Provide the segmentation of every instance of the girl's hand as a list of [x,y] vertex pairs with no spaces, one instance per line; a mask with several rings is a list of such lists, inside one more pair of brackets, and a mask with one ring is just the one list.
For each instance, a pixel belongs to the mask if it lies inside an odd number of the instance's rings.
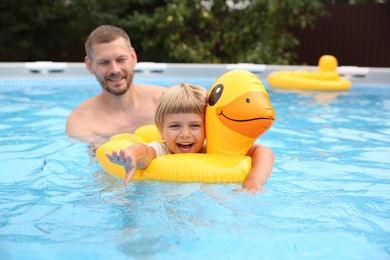
[[136,169],[136,165],[137,165],[136,161],[131,155],[127,155],[125,150],[121,149],[119,154],[115,151],[114,150],[110,156],[110,154],[106,154],[106,156],[109,160],[110,162],[123,166],[125,170],[126,174],[126,176],[124,180],[124,184],[126,187],[131,180],[133,176]]

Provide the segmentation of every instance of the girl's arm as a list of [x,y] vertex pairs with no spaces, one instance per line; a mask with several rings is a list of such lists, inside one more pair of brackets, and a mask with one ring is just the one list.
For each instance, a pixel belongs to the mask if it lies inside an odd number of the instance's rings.
[[252,168],[248,174],[243,184],[243,188],[247,190],[252,193],[256,193],[261,190],[263,190],[262,186],[266,183],[267,180],[270,176],[272,172],[274,161],[274,155],[272,150],[265,146],[258,144],[253,144],[249,150],[246,155],[252,157]]
[[152,159],[156,158],[156,153],[154,149],[149,146],[145,144],[138,143],[125,148],[120,150],[119,154],[114,150],[111,155],[106,153],[107,158],[113,163],[120,165],[124,167],[126,172],[126,176],[124,180],[124,185],[127,186],[131,179],[134,173],[137,168],[144,168],[148,166],[152,160]]

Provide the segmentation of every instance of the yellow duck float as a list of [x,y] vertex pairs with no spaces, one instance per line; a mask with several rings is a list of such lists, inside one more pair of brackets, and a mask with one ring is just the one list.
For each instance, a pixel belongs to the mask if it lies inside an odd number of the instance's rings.
[[339,91],[346,90],[350,89],[351,85],[350,81],[342,77],[340,77],[336,70],[338,64],[337,60],[334,56],[328,55],[323,55],[319,60],[318,65],[320,70],[316,71],[277,71],[270,74],[267,79],[270,86],[278,88],[293,89],[316,90],[322,90]]
[[[224,74],[214,82],[209,91],[209,98],[205,116],[206,136],[207,144],[206,153],[178,154],[167,155],[156,158],[144,169],[137,169],[132,180],[153,180],[179,182],[228,183],[243,182],[252,166],[252,158],[244,155],[255,141],[259,137],[271,127],[275,119],[275,113],[266,91],[263,85],[256,75],[246,70],[234,70]],[[114,150],[118,151],[137,142],[149,142],[153,140],[159,140],[159,135],[157,129],[154,125],[140,127],[134,134],[124,134],[113,136],[109,141],[98,148],[96,154],[98,160],[105,172],[122,179],[126,175],[123,167],[112,163],[106,158],[106,153],[110,153]]]

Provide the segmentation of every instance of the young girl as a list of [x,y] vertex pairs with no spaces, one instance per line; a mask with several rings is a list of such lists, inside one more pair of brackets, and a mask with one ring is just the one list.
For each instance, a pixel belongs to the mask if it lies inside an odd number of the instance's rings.
[[[205,122],[204,117],[207,104],[207,90],[203,87],[191,85],[184,83],[183,84],[169,88],[162,96],[155,115],[155,123],[164,142],[163,143],[155,142],[147,144],[142,144],[138,143],[121,150],[119,154],[115,151],[111,154],[106,154],[107,158],[113,163],[123,166],[126,172],[124,183],[127,186],[137,168],[146,168],[153,159],[160,156],[173,153],[196,153],[205,152]],[[272,150],[264,146],[257,144],[253,144],[246,155],[252,157],[252,168],[243,184],[243,189],[247,189],[252,194],[264,189],[262,187],[272,172],[274,157]]]

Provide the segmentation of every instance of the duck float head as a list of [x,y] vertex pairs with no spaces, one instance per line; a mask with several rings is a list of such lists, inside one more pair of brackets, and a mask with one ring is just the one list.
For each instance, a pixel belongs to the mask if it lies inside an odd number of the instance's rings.
[[321,56],[318,62],[319,71],[322,72],[328,72],[328,71],[332,72],[336,72],[336,71],[338,64],[337,58],[331,55],[324,55],[322,56]]
[[206,129],[207,153],[214,154],[222,154],[226,155],[233,154],[245,155],[252,144],[273,125],[275,118],[275,113],[270,101],[267,93],[262,83],[257,76],[250,72],[245,70],[234,70],[224,74],[214,82],[209,92],[209,96],[208,105],[206,109]]

